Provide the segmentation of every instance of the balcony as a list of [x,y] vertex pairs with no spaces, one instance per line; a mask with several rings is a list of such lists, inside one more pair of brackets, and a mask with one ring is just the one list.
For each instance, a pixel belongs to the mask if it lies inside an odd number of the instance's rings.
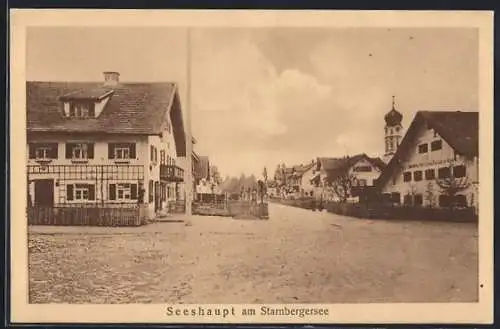
[[160,179],[161,181],[172,182],[182,182],[184,179],[184,169],[181,168],[175,165],[167,165],[161,164],[160,167]]

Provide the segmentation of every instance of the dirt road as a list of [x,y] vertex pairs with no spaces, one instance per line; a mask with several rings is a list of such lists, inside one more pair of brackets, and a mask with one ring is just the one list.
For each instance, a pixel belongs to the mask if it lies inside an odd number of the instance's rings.
[[397,302],[477,301],[478,292],[477,226],[469,223],[444,223],[364,220],[270,204],[270,220],[238,220],[214,217],[192,217],[193,226],[186,226],[182,223],[159,223],[137,228],[61,227],[30,227],[30,302],[37,303],[278,303]]

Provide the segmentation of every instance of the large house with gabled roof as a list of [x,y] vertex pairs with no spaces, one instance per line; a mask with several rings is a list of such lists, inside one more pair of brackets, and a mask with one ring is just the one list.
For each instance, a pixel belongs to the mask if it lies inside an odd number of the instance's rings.
[[418,111],[395,154],[379,178],[377,183],[378,187],[387,199],[394,203],[416,206],[441,207],[447,207],[451,203],[467,207],[478,208],[479,172],[479,112],[445,111]]
[[46,206],[62,205],[99,206],[146,204],[150,218],[165,207],[169,200],[184,199],[184,169],[178,160],[186,157],[186,138],[181,105],[177,85],[173,83],[121,83],[118,72],[105,72],[103,82],[48,82],[30,81],[26,83],[27,93],[27,118],[28,204]]

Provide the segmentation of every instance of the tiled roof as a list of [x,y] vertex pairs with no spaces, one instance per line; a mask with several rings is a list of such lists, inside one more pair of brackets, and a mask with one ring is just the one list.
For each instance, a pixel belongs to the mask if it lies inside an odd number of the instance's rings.
[[107,86],[100,86],[90,89],[80,89],[61,96],[58,98],[62,101],[75,100],[96,100],[94,101],[100,100],[106,97],[109,93],[113,92],[113,89]]
[[479,131],[479,116],[478,112],[462,112],[458,111],[454,112],[449,112],[442,111],[438,112],[422,111],[416,114],[422,116],[430,127],[437,131],[456,152],[460,154],[467,155],[477,156],[479,151],[479,145],[478,141]]
[[312,163],[309,163],[311,164],[303,165],[303,164],[285,168],[285,175],[288,177],[292,175],[299,176],[303,175],[307,170],[311,169],[316,164]]
[[[87,133],[136,134],[158,134],[162,132],[165,123],[163,119],[167,109],[171,108],[170,114],[178,156],[185,156],[185,134],[181,108],[176,83],[122,83],[112,87],[104,86],[100,83],[48,82],[27,82],[27,132],[54,132]],[[61,97],[68,96],[80,98],[95,99],[112,90],[113,91],[108,102],[100,115],[96,118],[77,119],[65,118],[63,114]]]
[[443,111],[418,111],[395,154],[380,176],[377,184],[379,188],[383,187],[391,176],[396,168],[400,166],[405,160],[409,150],[413,147],[413,142],[418,136],[419,128],[426,123],[427,127],[433,129],[454,149],[457,154],[468,156],[479,156],[479,112]]

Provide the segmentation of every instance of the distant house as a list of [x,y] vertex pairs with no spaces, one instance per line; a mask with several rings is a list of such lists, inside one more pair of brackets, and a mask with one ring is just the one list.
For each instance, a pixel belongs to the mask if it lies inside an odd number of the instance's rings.
[[104,82],[85,83],[69,82],[27,82],[27,143],[28,201],[31,205],[50,207],[57,205],[75,206],[132,205],[140,203],[147,204],[150,218],[165,206],[167,201],[182,198],[183,168],[179,166],[178,159],[186,156],[186,140],[181,106],[177,85],[173,83],[120,83],[118,72],[104,72]]
[[[478,170],[479,152],[479,112],[419,111],[414,118],[398,149],[378,180],[378,187],[388,200],[394,203],[400,203],[417,206],[429,206],[444,207],[449,206],[452,202],[460,206],[478,207],[479,174]],[[456,193],[451,193],[445,184],[454,184],[450,189],[457,189]]]
[[316,167],[313,174],[310,179],[313,186],[315,186],[315,195],[321,195],[327,199],[337,200],[338,196],[330,187],[335,184],[336,180],[342,175],[348,176],[351,180],[352,190],[346,192],[350,195],[354,196],[362,192],[368,188],[374,187],[377,180],[386,164],[379,158],[374,158],[370,157],[365,154],[359,154],[350,157],[332,158],[319,157],[316,163]]
[[284,169],[285,182],[285,190],[287,194],[293,193],[303,195],[311,192],[310,184],[306,178],[310,176],[315,165],[314,162],[306,165],[303,164],[290,167]]

